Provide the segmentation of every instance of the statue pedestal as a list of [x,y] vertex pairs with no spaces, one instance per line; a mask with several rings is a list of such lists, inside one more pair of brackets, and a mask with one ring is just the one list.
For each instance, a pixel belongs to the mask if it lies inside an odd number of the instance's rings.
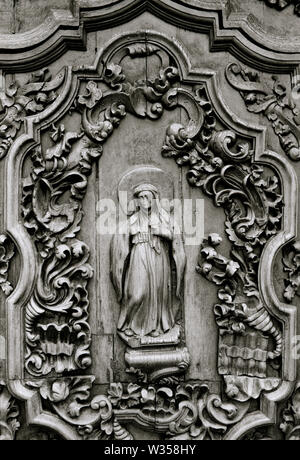
[[149,381],[154,381],[164,377],[184,372],[188,368],[190,361],[190,356],[187,347],[178,347],[174,346],[174,347],[155,348],[151,347],[140,349],[127,349],[125,355],[125,360],[128,366],[138,371],[142,374],[147,375]]
[[145,336],[127,336],[124,332],[118,331],[119,335],[126,344],[131,348],[135,349],[143,347],[148,347],[178,345],[180,342],[180,325],[175,325],[171,330],[164,334],[157,337],[153,337],[149,335]]

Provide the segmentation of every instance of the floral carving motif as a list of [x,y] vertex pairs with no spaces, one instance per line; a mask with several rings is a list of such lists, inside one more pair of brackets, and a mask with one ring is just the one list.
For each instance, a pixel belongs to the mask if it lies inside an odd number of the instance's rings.
[[288,302],[292,302],[296,294],[298,297],[299,293],[298,291],[300,284],[300,242],[297,241],[284,250],[283,259],[284,271],[288,273],[288,277],[285,281],[286,287],[284,293],[284,297]]
[[[248,377],[242,378],[245,373],[245,368],[233,371],[237,378],[227,377],[227,390],[229,395],[241,401],[251,397],[257,398],[262,390],[277,388],[279,382],[279,378],[273,378],[263,383],[256,378],[266,377],[266,359],[274,359],[280,356],[282,351],[282,335],[280,329],[273,321],[260,297],[257,276],[260,256],[265,245],[269,238],[277,233],[281,225],[282,207],[282,197],[277,176],[266,177],[262,166],[252,162],[253,153],[248,143],[238,143],[235,133],[228,131],[216,131],[213,112],[202,87],[196,91],[195,99],[202,109],[202,123],[199,129],[195,131],[181,125],[173,125],[169,128],[162,151],[163,156],[173,157],[179,165],[188,165],[187,178],[191,185],[201,188],[203,192],[214,200],[215,205],[224,208],[226,216],[225,226],[227,235],[232,245],[231,260],[217,253],[216,248],[222,241],[217,234],[210,235],[209,240],[204,242],[198,268],[198,272],[220,287],[218,296],[222,303],[215,306],[216,321],[220,329],[219,355],[235,353],[240,348],[239,353],[243,353],[246,347],[249,360],[253,359],[253,352],[250,352],[245,343],[224,343],[223,335],[244,334],[253,329],[260,332],[254,340],[258,343],[262,341],[261,333],[267,333],[275,341],[275,350],[267,352],[267,343],[263,344],[259,361],[260,371],[248,370]],[[219,373],[231,376],[232,370],[224,367],[220,358]]]
[[4,382],[0,380],[0,440],[13,440],[17,431],[20,426],[18,419],[19,415],[19,408],[14,398],[10,394]]
[[[46,375],[54,368],[59,374],[65,370],[86,369],[90,364],[89,344],[91,339],[88,318],[88,300],[87,283],[93,274],[93,269],[87,262],[89,258],[89,249],[87,245],[76,238],[83,215],[82,202],[87,186],[87,177],[90,173],[92,160],[101,155],[101,148],[89,148],[88,142],[84,143],[78,165],[74,168],[69,162],[69,156],[73,145],[80,142],[83,134],[65,132],[64,127],[60,127],[53,130],[52,137],[54,145],[43,154],[40,149],[33,151],[32,158],[34,165],[31,180],[24,186],[23,197],[23,214],[25,225],[35,241],[39,255],[39,277],[34,293],[27,307],[25,319],[27,351],[26,360],[26,368],[33,375]],[[46,313],[47,321],[42,320]]]
[[300,440],[300,386],[298,382],[291,398],[288,402],[287,406],[283,411],[281,415],[281,421],[280,428],[284,434],[286,440]]
[[220,439],[229,427],[241,420],[249,408],[249,403],[223,402],[219,396],[211,393],[206,385],[196,382],[177,385],[160,386],[143,386],[131,383],[127,384],[115,383],[111,384],[106,396],[102,395],[91,397],[91,389],[93,378],[64,378],[51,383],[42,381],[27,383],[32,387],[39,387],[42,398],[50,401],[53,408],[66,422],[76,426],[81,436],[85,439],[133,439],[132,435],[122,426],[134,421],[149,429],[155,428],[158,432],[165,432],[168,439]]
[[[245,334],[248,326],[258,331],[261,331],[274,337],[276,346],[275,350],[266,352],[267,356],[271,359],[281,355],[282,347],[282,338],[280,330],[274,324],[270,315],[261,303],[257,284],[255,268],[259,262],[252,257],[248,261],[243,255],[242,251],[232,250],[233,261],[217,253],[216,248],[221,242],[221,238],[215,234],[211,234],[203,243],[200,255],[199,265],[197,268],[198,272],[220,287],[218,294],[219,299],[223,303],[215,305],[215,310],[216,321],[220,329],[221,336],[228,334]],[[237,303],[235,298],[239,298]],[[263,340],[260,345],[263,346]]]
[[46,68],[41,71],[34,73],[26,84],[21,86],[16,82],[12,83],[9,87],[0,89],[0,159],[5,156],[13,141],[17,135],[26,116],[32,115],[42,111],[57,98],[56,90],[62,85],[65,78],[65,71],[60,72],[54,79]]
[[300,125],[299,111],[293,99],[288,95],[286,87],[279,81],[278,77],[273,76],[273,83],[272,87],[261,81],[259,74],[238,64],[229,64],[226,69],[226,76],[228,81],[234,89],[238,90],[245,102],[248,111],[255,113],[263,113],[271,123],[275,133],[279,138],[282,147],[286,154],[293,160],[299,160],[300,156],[300,132],[299,123]]
[[[199,132],[202,121],[202,110],[187,90],[180,88],[172,88],[172,84],[179,79],[178,69],[170,66],[161,71],[158,78],[132,84],[127,81],[120,66],[109,62],[103,73],[103,82],[114,91],[103,92],[94,81],[88,81],[84,91],[77,96],[73,108],[81,114],[83,132],[65,132],[64,125],[54,126],[50,137],[54,145],[43,152],[39,146],[31,154],[33,165],[31,177],[24,185],[22,209],[25,226],[35,241],[39,256],[38,281],[32,297],[26,308],[26,369],[32,375],[37,376],[48,375],[53,369],[58,373],[86,368],[91,364],[89,348],[91,338],[88,320],[88,298],[87,283],[94,273],[88,263],[89,251],[87,245],[76,238],[83,215],[82,204],[93,162],[101,156],[104,143],[128,112],[137,116],[155,119],[161,116],[163,110],[193,104],[196,116],[186,129],[186,135],[193,136]],[[134,55],[144,53],[157,53],[155,49],[142,48],[131,50]],[[69,159],[80,152],[76,165]]]
[[12,292],[13,288],[11,284],[8,280],[8,273],[10,262],[13,257],[15,253],[15,246],[12,240],[6,235],[2,234],[0,237],[0,286],[3,292],[8,295]]
[[252,431],[242,438],[242,440],[251,441],[261,441],[276,440],[269,432],[268,428],[259,428],[261,429],[254,430]]
[[284,9],[288,6],[292,4],[294,4],[294,11],[299,17],[300,15],[300,1],[298,0],[264,0],[267,5],[273,7],[274,7],[279,10],[283,10]]
[[[259,261],[266,242],[280,230],[282,199],[279,180],[276,175],[267,175],[262,165],[253,162],[253,145],[232,131],[219,129],[205,85],[198,85],[192,88],[180,83],[179,70],[171,64],[162,67],[157,78],[129,83],[120,63],[108,62],[99,77],[86,77],[71,107],[81,116],[82,129],[77,132],[67,132],[62,124],[53,127],[51,138],[54,146],[44,150],[40,146],[31,152],[33,167],[30,180],[23,184],[23,217],[25,226],[35,242],[38,256],[37,282],[31,299],[26,308],[26,370],[35,377],[47,375],[53,370],[60,375],[49,382],[36,381],[30,385],[39,389],[41,396],[66,423],[73,425],[84,439],[133,439],[125,424],[137,421],[143,427],[165,433],[170,439],[220,439],[228,429],[243,418],[250,406],[249,398],[258,398],[262,390],[269,391],[279,386],[279,378],[268,378],[267,372],[270,361],[275,361],[282,353],[282,329],[271,316],[261,299],[258,283]],[[146,384],[142,369],[131,367],[128,371],[137,374],[140,381],[136,384],[112,383],[106,395],[91,396],[93,377],[61,377],[63,373],[88,368],[91,363],[89,347],[91,340],[88,313],[88,283],[94,272],[89,264],[89,248],[78,236],[83,215],[82,206],[93,164],[101,157],[104,144],[128,113],[153,120],[158,119],[164,111],[183,108],[190,118],[185,124],[175,123],[168,127],[162,151],[163,157],[174,158],[178,165],[187,167],[187,179],[192,186],[198,187],[220,207],[224,208],[226,216],[226,232],[232,248],[229,258],[223,256],[215,250],[222,240],[217,234],[211,234],[201,249],[198,271],[217,285],[219,302],[215,307],[216,322],[219,328],[219,373],[225,377],[227,399],[223,402],[219,395],[211,394],[207,386],[200,383],[183,383],[164,374],[157,385]],[[134,57],[158,53],[157,49],[145,46],[126,48],[126,53]],[[282,100],[278,84],[273,102],[281,107]],[[268,109],[270,101],[257,98],[258,112],[262,103]],[[296,157],[300,145],[288,152]],[[183,363],[185,370],[187,358]]]

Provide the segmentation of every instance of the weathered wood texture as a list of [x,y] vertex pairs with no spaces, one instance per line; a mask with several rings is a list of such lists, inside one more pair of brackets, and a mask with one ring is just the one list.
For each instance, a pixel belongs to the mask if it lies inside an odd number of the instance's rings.
[[[298,182],[300,175],[299,30],[298,1],[292,2],[280,11],[263,0],[183,0],[124,0],[115,2],[90,0],[0,0],[0,289],[0,427],[0,439],[243,439],[299,439],[299,330],[299,243]],[[119,214],[119,184],[130,171],[132,179],[148,166],[155,168],[158,184],[148,183],[149,171],[133,186],[143,186],[150,204],[146,213],[147,230],[130,234],[128,254],[122,269],[122,300],[112,279],[112,234],[102,234],[98,226],[102,215],[101,200],[111,200]],[[120,313],[130,305],[125,286],[134,244],[144,244],[150,259],[146,261],[150,295],[160,321],[170,293],[177,317],[143,335],[144,322],[137,332],[119,323]],[[184,206],[192,201],[191,222],[201,217],[202,240],[191,244],[185,228],[180,236],[186,259],[183,282],[176,295],[179,268],[173,234],[152,234],[152,220],[167,221],[156,192],[167,187],[162,177],[170,179],[169,192]],[[170,273],[168,289],[161,294],[160,282],[151,271],[163,253],[167,254],[163,267],[156,265],[157,272]],[[132,325],[145,301],[145,296],[127,315]],[[194,203],[201,201],[197,213]],[[159,245],[167,243],[165,253]]]

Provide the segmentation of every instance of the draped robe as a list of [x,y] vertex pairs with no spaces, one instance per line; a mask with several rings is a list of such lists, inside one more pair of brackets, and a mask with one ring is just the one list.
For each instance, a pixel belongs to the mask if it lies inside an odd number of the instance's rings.
[[[160,335],[170,330],[175,325],[175,321],[172,304],[170,245],[172,249],[172,255],[175,262],[177,275],[177,286],[176,293],[179,297],[186,260],[184,249],[180,233],[168,213],[161,209],[159,213],[153,213],[149,216],[140,211],[132,215],[123,229],[113,237],[111,245],[111,278],[116,291],[121,307],[117,330],[124,331],[129,329],[138,336],[143,336],[151,334]],[[152,228],[159,228],[159,235],[153,235]]]

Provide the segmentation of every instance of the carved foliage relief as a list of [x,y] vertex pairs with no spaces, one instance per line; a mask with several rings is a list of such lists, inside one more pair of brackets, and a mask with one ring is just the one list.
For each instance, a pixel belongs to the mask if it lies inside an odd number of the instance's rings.
[[[274,132],[278,137],[283,150],[294,161],[299,160],[300,156],[299,143],[300,134],[299,129],[300,120],[298,103],[298,97],[292,97],[292,93],[288,93],[286,86],[281,83],[279,77],[273,76],[269,84],[262,81],[260,74],[244,67],[238,64],[229,64],[226,70],[226,77],[231,86],[238,91],[244,100],[248,111],[257,114],[262,113],[272,125]],[[298,87],[296,85],[293,90],[297,96]]]
[[[56,117],[48,118],[42,129],[46,144],[35,139],[27,153],[31,163],[31,174],[22,183],[21,218],[29,239],[34,245],[36,272],[29,301],[24,306],[25,351],[24,362],[27,391],[38,392],[42,405],[70,429],[75,439],[134,439],[127,424],[134,422],[146,430],[154,430],[170,439],[220,439],[230,437],[230,430],[248,416],[252,401],[259,412],[257,401],[261,396],[279,388],[283,378],[284,346],[284,323],[274,316],[261,291],[259,269],[265,248],[282,228],[283,202],[283,187],[277,170],[257,160],[254,140],[223,122],[216,109],[216,100],[212,88],[213,75],[198,74],[188,77],[188,60],[183,52],[163,36],[149,32],[146,40],[142,33],[117,38],[97,59],[94,67],[88,69],[76,68],[63,71],[54,79],[42,71],[21,89],[15,84],[0,94],[2,114],[2,157],[7,153],[26,116],[43,111],[48,104],[55,104],[55,91],[64,91],[67,102]],[[218,355],[215,362],[223,387],[219,395],[203,382],[185,382],[185,373],[191,362],[185,339],[184,315],[168,324],[165,331],[150,328],[145,335],[134,329],[132,317],[118,323],[119,337],[127,346],[122,363],[132,376],[132,383],[112,382],[104,395],[95,390],[93,376],[86,375],[92,365],[90,314],[90,280],[97,275],[96,267],[91,265],[89,243],[82,238],[81,227],[85,214],[84,203],[92,170],[103,155],[109,155],[105,143],[117,129],[122,131],[122,122],[128,115],[158,123],[165,112],[171,112],[178,109],[187,114],[186,121],[172,123],[167,129],[161,153],[164,158],[173,159],[184,172],[190,186],[200,190],[224,214],[226,246],[217,230],[205,236],[199,251],[198,266],[193,268],[199,273],[198,282],[202,283],[204,278],[217,287],[217,299],[210,307],[214,314],[218,339]],[[268,117],[286,152],[293,159],[299,159],[299,136],[295,109],[285,99],[285,90],[276,80],[271,91],[261,86],[258,77],[236,65],[227,67],[227,79],[241,94],[249,110],[263,113]],[[131,81],[123,67],[123,60],[138,62],[153,55],[159,62],[158,72],[145,80]],[[13,246],[7,248],[4,236],[1,247],[3,251],[1,287],[8,295],[12,290],[6,276],[9,261],[13,254]],[[13,435],[18,423],[3,389],[8,404],[4,422],[9,437]],[[184,277],[185,257],[178,243],[173,253],[178,272]],[[288,268],[292,285],[285,295],[290,301],[297,289],[294,268]],[[164,337],[164,333],[177,327],[180,332],[175,338]],[[144,183],[138,193],[153,191],[153,185]],[[66,115],[74,121],[72,132],[64,122]],[[118,258],[114,261],[115,281],[123,277],[118,275]],[[287,123],[284,113],[288,109],[295,121]],[[155,190],[153,197],[160,206]],[[288,410],[284,416],[291,422]],[[143,245],[150,240],[144,235]],[[117,244],[112,251],[121,251]]]
[[294,11],[299,17],[300,15],[300,4],[299,0],[262,0],[260,1],[264,1],[267,5],[271,7],[275,7],[276,9],[281,10],[285,9],[286,7],[290,5],[294,5]]

